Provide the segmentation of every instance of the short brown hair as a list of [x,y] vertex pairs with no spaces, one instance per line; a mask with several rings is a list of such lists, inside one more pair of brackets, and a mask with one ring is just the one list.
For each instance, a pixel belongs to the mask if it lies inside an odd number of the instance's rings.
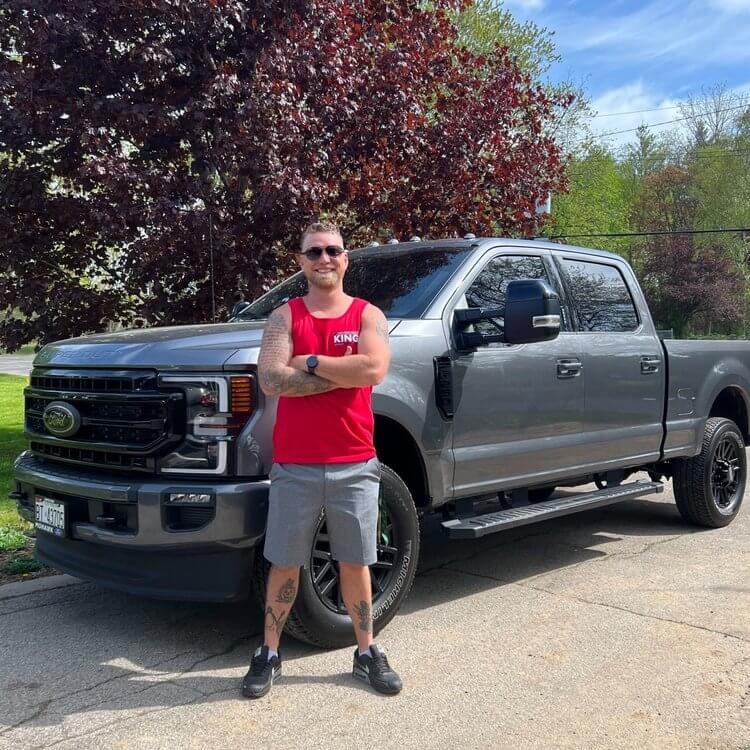
[[334,233],[343,238],[339,229],[333,222],[317,221],[308,225],[303,232],[300,239],[300,251],[303,247],[305,238],[309,235],[317,233]]

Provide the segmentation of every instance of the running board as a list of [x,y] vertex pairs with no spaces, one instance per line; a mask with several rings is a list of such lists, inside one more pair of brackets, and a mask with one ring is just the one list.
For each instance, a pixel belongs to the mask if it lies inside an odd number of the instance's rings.
[[662,493],[665,486],[660,482],[645,482],[638,481],[575,496],[550,500],[526,506],[498,511],[472,517],[447,520],[441,523],[449,538],[456,539],[476,538],[497,532],[586,510],[600,508],[624,500],[643,495]]

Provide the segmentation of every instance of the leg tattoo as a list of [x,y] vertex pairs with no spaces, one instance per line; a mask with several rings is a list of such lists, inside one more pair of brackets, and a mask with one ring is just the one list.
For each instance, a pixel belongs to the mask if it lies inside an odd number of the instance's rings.
[[264,623],[264,629],[269,630],[274,630],[280,636],[283,630],[287,615],[287,611],[282,610],[277,617],[273,610],[270,606],[266,608]]
[[284,604],[290,604],[294,601],[296,594],[296,587],[293,579],[289,578],[281,587],[276,598],[276,602]]
[[359,619],[358,625],[361,630],[366,632],[370,631],[372,622],[371,615],[371,610],[370,606],[366,601],[362,600],[359,604],[354,607]]

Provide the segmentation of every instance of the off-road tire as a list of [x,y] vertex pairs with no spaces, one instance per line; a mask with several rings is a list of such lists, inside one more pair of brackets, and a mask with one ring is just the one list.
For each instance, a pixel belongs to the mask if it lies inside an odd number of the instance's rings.
[[[399,544],[392,576],[386,589],[378,595],[373,592],[373,625],[375,634],[389,623],[408,594],[414,581],[419,554],[419,521],[414,503],[408,488],[398,475],[388,466],[381,464],[381,496],[394,525],[398,527]],[[351,620],[347,614],[335,612],[323,603],[313,583],[312,576],[312,549],[310,565],[300,571],[300,585],[295,603],[285,625],[285,632],[299,640],[316,646],[335,648],[352,645],[356,642]],[[269,565],[262,556],[262,543],[257,550],[253,574],[253,591],[261,607],[265,607],[265,588]]]
[[[673,484],[675,498],[678,510],[685,520],[704,527],[715,528],[726,526],[736,517],[741,505],[747,478],[747,464],[744,440],[740,430],[734,422],[725,418],[711,417],[706,422],[701,450],[697,456],[675,461]],[[715,460],[719,458],[717,451],[722,451],[722,445],[724,450],[737,455],[739,476],[736,482],[736,488],[726,506],[722,509],[715,496]]]

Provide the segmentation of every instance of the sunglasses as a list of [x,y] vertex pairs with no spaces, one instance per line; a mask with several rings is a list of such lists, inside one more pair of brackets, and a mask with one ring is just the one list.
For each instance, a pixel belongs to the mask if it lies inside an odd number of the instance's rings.
[[310,260],[316,260],[322,257],[323,252],[326,252],[330,258],[335,258],[347,251],[343,247],[332,245],[324,247],[314,246],[301,253],[303,255]]

